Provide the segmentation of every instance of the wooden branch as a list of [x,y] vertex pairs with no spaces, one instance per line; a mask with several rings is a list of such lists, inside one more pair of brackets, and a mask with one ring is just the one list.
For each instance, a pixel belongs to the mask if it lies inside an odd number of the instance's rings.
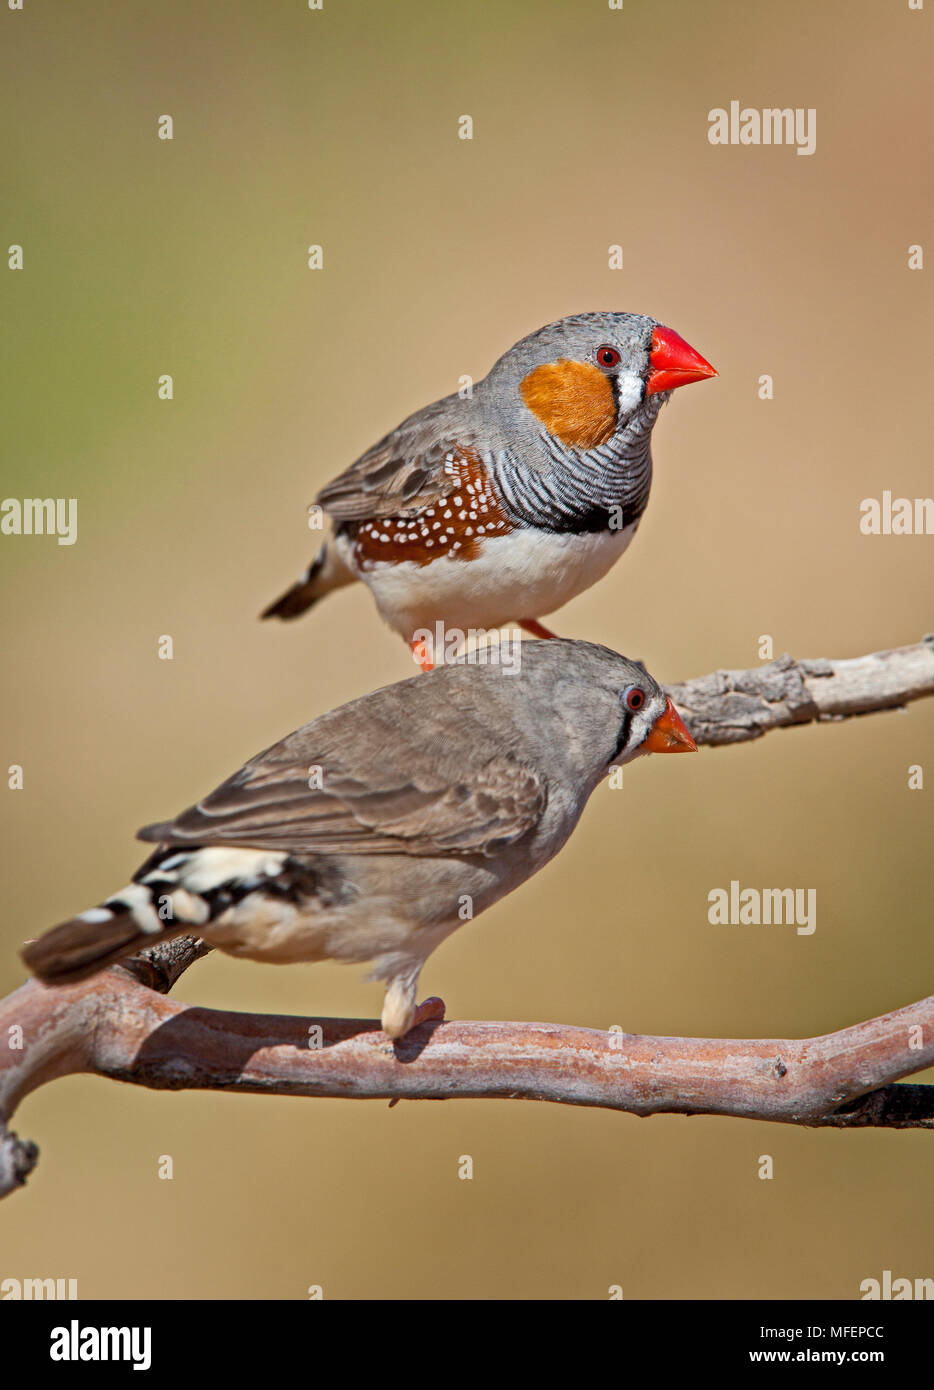
[[929,635],[917,644],[852,659],[833,660],[815,659],[797,661],[786,655],[752,670],[722,671],[666,687],[698,744],[719,745],[756,739],[772,729],[819,721],[830,722],[874,712],[902,708],[911,701],[934,694],[934,635]]
[[[934,1064],[934,997],[826,1036],[803,1040],[732,1040],[649,1037],[538,1023],[460,1022],[423,1024],[399,1043],[390,1044],[375,1020],[312,1019],[222,1012],[169,1000],[118,966],[76,986],[50,989],[33,980],[0,1003],[0,1037],[16,1024],[23,1029],[25,1047],[0,1059],[0,1112],[7,1121],[24,1095],[57,1076],[85,1072],[159,1089],[199,1089],[364,1099],[496,1098],[541,1100],[626,1111],[642,1116],[663,1113],[727,1115],[812,1126],[934,1128],[934,1086],[894,1086],[892,1081]],[[36,1150],[8,1133],[0,1146],[0,1196],[20,1185],[35,1162]],[[185,937],[193,961],[202,944]]]
[[[934,997],[822,1037],[803,1040],[737,1040],[648,1037],[537,1023],[427,1022],[393,1046],[375,1021],[297,1018],[230,1013],[177,1003],[164,997],[184,970],[211,949],[196,938],[182,936],[75,986],[48,988],[32,980],[0,1002],[0,1198],[21,1186],[37,1160],[37,1147],[6,1128],[23,1096],[61,1075],[92,1073],[156,1089],[201,1089],[390,1100],[476,1098],[530,1099],[627,1111],[640,1116],[663,1113],[727,1115],[819,1127],[934,1128],[934,1086],[891,1084],[934,1063]],[[934,636],[912,646],[851,660],[795,662],[788,656],[751,671],[720,672],[668,688],[699,745],[753,740],[772,728],[893,709],[934,692]]]

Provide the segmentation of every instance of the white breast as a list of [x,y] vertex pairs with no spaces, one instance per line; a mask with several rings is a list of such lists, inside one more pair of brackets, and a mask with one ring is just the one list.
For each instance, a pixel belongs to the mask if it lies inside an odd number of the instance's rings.
[[476,558],[462,561],[446,555],[422,567],[410,561],[374,565],[363,571],[353,564],[352,544],[344,536],[337,539],[343,560],[373,592],[379,611],[389,625],[408,641],[415,630],[442,622],[448,629],[494,628],[521,618],[541,618],[556,610],[604,576],[628,546],[639,523],[614,531],[560,535],[528,528],[486,540]]

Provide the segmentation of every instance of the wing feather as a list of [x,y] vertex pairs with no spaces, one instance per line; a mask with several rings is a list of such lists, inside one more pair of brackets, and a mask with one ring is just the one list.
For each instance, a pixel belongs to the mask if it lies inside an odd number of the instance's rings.
[[451,478],[445,470],[447,455],[474,446],[476,439],[465,411],[466,402],[453,395],[437,402],[414,415],[381,440],[321,490],[316,500],[335,521],[340,522],[414,513],[441,500],[451,488]]
[[173,822],[143,828],[138,838],[174,845],[235,845],[300,854],[409,854],[417,857],[456,854],[488,855],[523,838],[538,821],[546,803],[546,787],[535,771],[510,756],[496,756],[465,779],[451,783],[438,776],[397,778],[391,786],[375,788],[334,764],[319,763],[321,787],[309,787],[308,770],[313,758],[298,764],[267,763],[267,755],[248,765]]

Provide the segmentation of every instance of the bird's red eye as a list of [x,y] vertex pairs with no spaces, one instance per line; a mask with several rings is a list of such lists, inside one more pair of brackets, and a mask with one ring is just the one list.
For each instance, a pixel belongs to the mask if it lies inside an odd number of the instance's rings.
[[630,711],[635,712],[642,708],[645,702],[645,693],[640,687],[631,687],[625,693],[624,698],[626,706]]
[[596,352],[596,359],[599,365],[604,368],[609,369],[617,366],[621,359],[621,354],[616,348],[609,345],[601,345]]

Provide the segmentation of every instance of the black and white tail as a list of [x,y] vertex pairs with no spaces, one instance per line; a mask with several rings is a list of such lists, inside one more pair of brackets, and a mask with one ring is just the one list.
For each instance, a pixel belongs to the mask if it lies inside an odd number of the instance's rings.
[[284,620],[296,618],[305,612],[327,593],[353,582],[355,576],[350,572],[336,553],[333,543],[325,543],[309,567],[297,582],[261,613],[263,619],[274,617]]
[[183,850],[162,846],[140,867],[132,883],[100,905],[56,926],[26,945],[20,956],[36,977],[49,984],[74,983],[146,948],[184,933],[200,934],[203,926],[256,890],[278,896],[295,890],[294,875],[283,874],[286,854],[235,848],[197,847]]

